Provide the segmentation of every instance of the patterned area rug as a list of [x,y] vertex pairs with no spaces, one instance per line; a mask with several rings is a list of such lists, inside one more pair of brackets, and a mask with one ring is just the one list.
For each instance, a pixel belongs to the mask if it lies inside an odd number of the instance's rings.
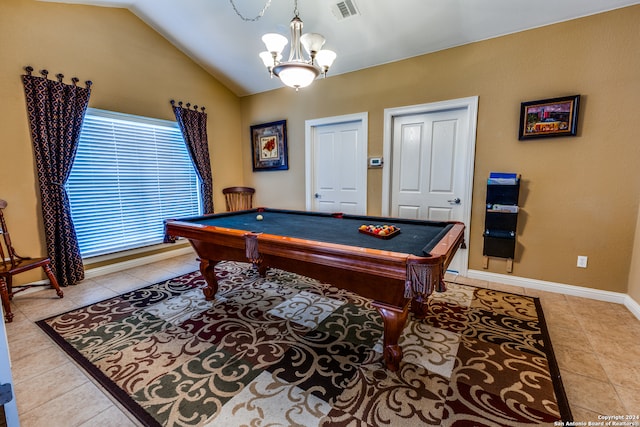
[[205,301],[201,289],[205,283],[198,271],[37,322],[55,341],[144,425],[187,426],[425,426],[495,426],[550,425],[559,420],[572,420],[537,298],[449,283],[447,292],[432,295],[429,318],[418,321],[410,317],[400,342],[405,355],[397,374],[385,370],[381,359],[382,319],[367,299],[308,278],[272,268],[263,279],[248,264],[227,262],[217,265],[220,288],[215,302]]

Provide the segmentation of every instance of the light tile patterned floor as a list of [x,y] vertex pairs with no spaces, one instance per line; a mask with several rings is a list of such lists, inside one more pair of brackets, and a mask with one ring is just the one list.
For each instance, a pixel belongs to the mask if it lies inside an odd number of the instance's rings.
[[[6,325],[16,397],[21,424],[28,427],[87,426],[116,427],[135,426],[135,422],[106,395],[34,324],[36,320],[118,295],[127,291],[196,270],[199,266],[192,254],[87,280],[75,286],[64,288],[65,297],[60,301],[53,291],[45,290],[32,293],[18,294],[11,303],[15,316],[13,323]],[[598,415],[615,415],[640,414],[640,321],[622,305],[457,277],[456,282],[540,297],[571,408],[576,421],[598,421]]]

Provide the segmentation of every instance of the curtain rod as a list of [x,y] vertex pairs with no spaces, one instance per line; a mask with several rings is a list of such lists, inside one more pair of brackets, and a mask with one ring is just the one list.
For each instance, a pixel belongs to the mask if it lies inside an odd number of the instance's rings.
[[[30,66],[23,67],[27,73],[28,76],[32,76],[32,72],[34,71],[34,68]],[[45,69],[44,69],[40,71],[40,73],[44,78],[48,78],[49,71]],[[64,75],[61,73],[56,74],[57,81],[61,83],[63,82]],[[80,80],[77,77],[73,77],[71,80],[75,87]],[[92,81],[88,80],[89,81],[85,81],[86,86],[89,87],[92,85]]]
[[[183,106],[183,102],[181,101],[180,101],[177,103],[179,107],[184,108]],[[175,107],[176,105],[174,104],[176,104],[175,100],[170,100],[171,105]],[[190,103],[186,103],[186,109],[190,109],[191,105]],[[194,105],[193,107],[194,111],[197,111],[198,109],[198,105]],[[201,107],[200,107],[202,112],[206,111],[205,110],[205,107],[203,106]]]

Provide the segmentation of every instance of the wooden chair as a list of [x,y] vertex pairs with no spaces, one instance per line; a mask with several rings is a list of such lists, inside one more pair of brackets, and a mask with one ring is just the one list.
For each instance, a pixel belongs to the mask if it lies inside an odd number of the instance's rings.
[[15,293],[37,285],[24,285],[14,292],[12,284],[12,279],[14,275],[36,268],[42,268],[49,279],[51,288],[55,289],[59,297],[63,298],[63,293],[50,267],[50,258],[46,257],[35,258],[23,257],[17,255],[12,245],[9,232],[7,228],[3,213],[7,205],[6,201],[0,199],[0,233],[3,237],[0,240],[0,256],[2,260],[0,267],[0,295],[5,315],[6,322],[12,322],[14,314],[11,311],[10,301]]
[[255,188],[245,187],[230,187],[222,189],[222,191],[225,196],[226,206],[227,211],[235,211],[251,209],[253,204],[253,196],[255,192]]

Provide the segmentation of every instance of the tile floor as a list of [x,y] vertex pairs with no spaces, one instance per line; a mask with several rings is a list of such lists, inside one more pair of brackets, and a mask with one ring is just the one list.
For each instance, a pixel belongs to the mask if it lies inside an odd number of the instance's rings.
[[[127,291],[196,270],[199,266],[192,254],[86,280],[77,285],[64,288],[65,297],[58,300],[53,290],[20,293],[13,298],[14,322],[6,325],[16,397],[21,425],[27,427],[115,426],[122,427],[138,425],[106,395],[33,323],[37,320],[111,297]],[[486,282],[458,277],[457,282],[540,297],[571,409],[576,421],[598,421],[598,415],[640,415],[640,322],[622,305]]]

